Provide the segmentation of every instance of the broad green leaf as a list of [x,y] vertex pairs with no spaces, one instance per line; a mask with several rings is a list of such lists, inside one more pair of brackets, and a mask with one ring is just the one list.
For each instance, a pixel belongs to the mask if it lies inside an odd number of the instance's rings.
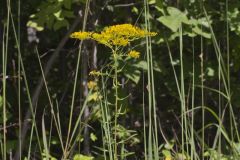
[[193,31],[197,34],[209,39],[210,37],[211,39],[211,34],[209,33],[204,32],[204,31],[197,26],[193,28]]
[[159,21],[174,32],[176,32],[182,23],[189,24],[189,21],[186,15],[186,13],[182,12],[176,8],[172,7],[168,7],[167,10],[169,15],[160,17],[161,18],[158,18]]
[[168,7],[167,10],[169,15],[174,16],[178,16],[182,17],[186,16],[185,13],[184,13],[178,9],[174,7]]
[[135,64],[132,65],[138,68],[140,68],[146,71],[148,69],[147,66],[147,62],[145,61],[140,61]]
[[175,17],[169,16],[163,16],[157,19],[159,21],[174,32],[176,32],[180,26],[181,25],[181,21]]
[[141,73],[136,67],[130,67],[128,68],[124,71],[124,75],[135,83],[137,84],[139,82]]
[[[174,32],[176,32],[183,23],[189,26],[188,28],[184,30],[183,35],[187,35],[191,37],[193,37],[197,35],[200,35],[206,38],[211,38],[211,34],[206,32],[199,28],[200,25],[205,26],[203,27],[209,28],[209,25],[206,19],[207,18],[195,19],[192,18],[188,20],[187,13],[183,12],[176,8],[172,7],[168,7],[167,10],[168,15],[165,15],[157,19],[159,21],[164,25],[170,29]],[[175,38],[179,36],[179,34],[174,34],[170,36],[170,40],[174,40]]]
[[204,26],[204,27],[209,28],[211,23],[212,23],[212,21],[210,17],[207,18],[209,19],[208,21],[206,17],[204,17],[199,19],[198,20],[198,24]]

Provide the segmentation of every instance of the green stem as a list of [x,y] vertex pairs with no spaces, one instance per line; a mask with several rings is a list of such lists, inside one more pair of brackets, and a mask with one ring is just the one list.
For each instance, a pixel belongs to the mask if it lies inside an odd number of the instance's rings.
[[118,70],[117,61],[117,56],[116,51],[113,51],[114,61],[114,81],[113,83],[115,84],[113,84],[115,88],[115,110],[114,125],[115,131],[114,140],[115,148],[114,146],[115,151],[114,156],[114,160],[117,160],[118,159],[117,154],[117,126],[118,110],[118,81],[117,76],[118,78],[118,72],[117,74]]

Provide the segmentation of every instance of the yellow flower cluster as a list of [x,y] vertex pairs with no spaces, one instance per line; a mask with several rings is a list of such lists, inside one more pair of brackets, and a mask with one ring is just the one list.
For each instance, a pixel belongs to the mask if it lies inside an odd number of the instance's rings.
[[81,40],[87,39],[91,37],[91,32],[75,32],[70,35],[71,38],[75,38]]
[[90,72],[89,75],[96,76],[100,76],[102,74],[98,71],[94,70]]
[[94,81],[89,81],[87,84],[88,88],[91,89],[95,89],[97,87],[97,83]]
[[140,52],[133,50],[129,52],[128,55],[129,57],[134,58],[139,58],[140,56]]
[[82,40],[87,39],[92,39],[111,48],[114,46],[124,46],[128,45],[131,41],[148,36],[154,36],[157,34],[154,32],[149,32],[141,29],[130,24],[119,24],[121,25],[116,25],[108,27],[106,27],[103,31],[99,33],[87,32],[75,32],[69,37]]

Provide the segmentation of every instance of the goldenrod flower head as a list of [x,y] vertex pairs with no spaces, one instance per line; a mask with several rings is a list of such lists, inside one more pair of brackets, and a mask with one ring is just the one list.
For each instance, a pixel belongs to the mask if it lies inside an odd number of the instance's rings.
[[93,33],[92,35],[92,39],[96,40],[96,41],[109,47],[111,47],[110,44],[110,42],[109,42],[111,38],[111,37],[112,36],[108,35],[101,33],[102,34],[97,33]]
[[140,56],[140,52],[133,50],[129,52],[128,55],[129,57],[134,58],[139,58]]
[[141,38],[147,35],[152,35],[151,33],[153,32],[147,32],[137,27],[130,24],[119,24],[121,25],[116,25],[108,27],[104,29],[104,32],[108,34],[114,35],[114,37],[120,37],[125,38],[131,40],[138,39],[136,38]]
[[99,33],[85,32],[76,32],[71,35],[71,38],[76,38],[81,40],[86,39],[92,39],[111,48],[114,46],[125,46],[129,44],[129,42],[133,41],[137,39],[142,38],[146,36],[154,36],[158,33],[153,32],[149,32],[141,29],[137,27],[130,24],[118,24],[120,25],[116,25],[104,28],[104,30],[103,31]]
[[98,76],[100,76],[102,74],[98,71],[94,70],[90,72],[89,75]]
[[91,89],[95,89],[97,87],[97,83],[94,81],[89,81],[87,84],[88,88]]
[[90,38],[92,33],[90,32],[83,32],[85,31],[81,32],[82,31],[78,32],[75,32],[70,35],[71,38],[75,38],[80,40],[89,39]]
[[129,40],[128,39],[120,38],[116,38],[112,39],[112,44],[116,46],[127,46],[125,45],[129,44]]

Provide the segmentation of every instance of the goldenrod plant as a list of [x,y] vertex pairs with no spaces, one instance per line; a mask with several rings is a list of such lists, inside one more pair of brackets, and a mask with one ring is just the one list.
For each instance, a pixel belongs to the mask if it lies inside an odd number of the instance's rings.
[[[130,24],[121,24],[117,25],[106,27],[100,33],[83,31],[77,32],[72,33],[70,37],[75,39],[82,40],[91,39],[96,41],[101,44],[102,44],[111,49],[112,54],[110,58],[112,62],[111,61],[109,65],[114,69],[113,73],[106,71],[110,73],[105,73],[101,72],[101,68],[98,72],[94,70],[89,73],[89,75],[98,76],[96,77],[103,76],[109,76],[112,80],[112,86],[115,90],[114,97],[115,95],[114,110],[114,115],[112,119],[111,118],[112,127],[111,131],[111,135],[104,135],[112,137],[107,143],[113,145],[108,148],[112,148],[112,153],[108,153],[110,158],[115,160],[119,159],[124,159],[125,156],[119,154],[120,145],[122,142],[118,140],[119,138],[119,132],[120,126],[118,123],[118,118],[123,114],[121,111],[122,106],[118,103],[125,97],[119,97],[119,88],[122,84],[118,80],[123,68],[119,67],[119,59],[126,59],[122,61],[126,61],[129,58],[135,58],[135,59],[140,57],[140,52],[135,50],[131,50],[127,52],[123,52],[123,48],[127,47],[131,42],[136,40],[140,38],[144,38],[147,36],[155,36],[157,33],[144,30]],[[96,84],[91,81],[88,84],[89,88],[93,88]],[[97,100],[95,93],[93,99]],[[108,107],[110,106],[105,106]]]

